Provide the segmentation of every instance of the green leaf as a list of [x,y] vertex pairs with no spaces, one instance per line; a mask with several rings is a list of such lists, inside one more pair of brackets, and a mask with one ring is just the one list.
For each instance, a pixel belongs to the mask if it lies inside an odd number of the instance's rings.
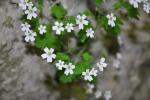
[[47,32],[46,33],[42,35],[38,34],[36,37],[35,45],[37,48],[41,48],[42,49],[46,47],[51,48],[55,48],[56,50],[60,50],[60,45],[58,41],[58,38],[52,35],[51,32],[52,34],[51,26],[49,25],[47,25]]
[[78,33],[78,37],[79,37],[81,43],[85,43],[87,39],[86,32],[84,30],[80,30]]
[[86,52],[86,53],[83,54],[83,60],[86,61],[90,62],[93,58],[92,55]]
[[95,0],[95,2],[97,6],[101,4],[102,4],[103,0]]
[[115,9],[119,9],[123,7],[121,2],[118,2],[113,5]]
[[55,5],[51,8],[51,12],[53,16],[59,19],[64,18],[66,16],[67,12],[63,7],[62,5]]
[[91,69],[91,65],[90,64],[93,58],[92,55],[87,52],[85,52],[85,54],[84,52],[82,56],[83,60],[81,63],[77,64],[75,70],[74,69],[74,74],[78,74],[77,75],[82,74],[82,72],[83,72],[87,69]]
[[122,25],[123,24],[120,18],[117,17],[115,23],[115,27],[112,27],[108,25],[108,20],[106,16],[103,16],[101,22],[101,24],[107,33],[108,32],[110,34],[116,35],[116,37],[119,33],[120,34],[121,29],[120,25]]
[[76,65],[76,68],[74,70],[74,74],[79,75],[83,73],[81,72],[83,72],[87,69],[91,69],[91,67],[89,63],[90,62],[83,62],[81,63]]
[[88,9],[83,13],[87,16],[93,16],[93,13],[89,10]]
[[58,60],[62,60],[67,62],[71,61],[70,60],[69,56],[65,53],[58,52],[56,55],[57,55],[56,58]]
[[37,48],[41,48],[42,49],[46,47],[46,43],[44,39],[41,39],[38,35],[36,38],[35,45]]
[[75,80],[75,76],[73,75],[69,75],[67,76],[64,74],[59,76],[61,77],[59,78],[62,83],[71,83],[73,80],[74,78]]
[[138,19],[139,13],[137,8],[135,8],[130,4],[128,3],[130,2],[124,2],[123,5],[127,10],[128,12],[128,14],[130,17]]
[[65,23],[69,23],[76,24],[76,18],[73,16],[69,16],[65,21]]
[[37,48],[41,48],[42,49],[46,47],[51,48],[55,48],[56,50],[60,49],[60,47],[58,43],[57,44],[57,39],[53,38],[55,37],[50,36],[43,39],[43,38],[40,37],[42,36],[37,36],[36,38],[35,45]]
[[40,23],[39,24],[39,19],[37,18],[32,19],[31,21],[29,20],[28,22],[31,26],[31,28],[33,31],[38,32],[38,28]]
[[121,0],[120,1],[114,4],[115,9],[119,9],[124,8],[127,10],[129,17],[138,19],[139,14],[138,9],[133,7],[133,5],[132,5],[128,2]]

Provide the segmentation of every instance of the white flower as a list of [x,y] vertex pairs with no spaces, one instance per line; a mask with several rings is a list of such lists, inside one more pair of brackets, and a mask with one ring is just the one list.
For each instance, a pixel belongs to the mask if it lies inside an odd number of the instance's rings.
[[144,11],[147,11],[145,12],[149,14],[150,12],[150,3],[146,2],[143,4],[143,7]]
[[28,5],[28,0],[20,0],[19,6],[24,10],[26,10]]
[[56,56],[53,52],[55,51],[53,50],[55,49],[51,48],[50,49],[46,47],[45,49],[44,47],[44,51],[45,53],[40,56],[44,59],[47,59],[47,62],[52,62],[52,60],[56,58]]
[[90,28],[86,30],[86,36],[92,38],[94,37],[94,30],[93,32],[92,28]]
[[101,61],[97,63],[97,66],[101,72],[102,71],[105,70],[103,68],[107,67],[107,64],[105,62],[105,58],[101,58],[100,60]]
[[24,32],[29,32],[30,31],[30,27],[32,27],[26,22],[23,24],[21,24],[21,30]]
[[75,69],[75,65],[71,64],[73,63],[68,63],[70,64],[64,66],[65,70],[64,74],[67,75],[71,74],[72,76],[73,72],[73,69]]
[[87,70],[84,72],[82,72],[83,77],[84,75],[84,80],[92,81],[93,79],[92,75],[91,74],[89,69],[85,69]]
[[104,95],[105,99],[106,100],[110,100],[112,97],[111,91],[105,91]]
[[43,35],[45,32],[46,34],[46,26],[40,25],[38,29],[40,34]]
[[115,27],[115,24],[116,18],[112,12],[110,15],[109,13],[106,17],[108,18],[108,25],[112,26],[110,27]]
[[67,29],[67,32],[71,32],[71,30],[74,30],[73,24],[71,23],[69,24],[68,22],[65,28]]
[[95,98],[98,99],[102,96],[102,92],[98,90],[95,92]]
[[29,7],[27,8],[29,9],[25,10],[25,14],[27,14],[27,19],[31,20],[33,18],[31,17],[36,18],[37,17],[36,10],[37,12],[37,8],[35,7]]
[[79,28],[79,29],[83,29],[84,27],[84,25],[88,25],[88,21],[86,20],[86,16],[84,15],[80,16],[82,15],[78,15],[77,18],[76,23],[78,24]]
[[28,8],[32,8],[33,7],[33,3],[32,2],[28,2],[30,3],[27,3]]
[[64,61],[60,60],[56,63],[56,68],[57,66],[58,70],[62,70],[63,67],[64,69]]
[[94,87],[95,88],[94,84],[89,84],[88,82],[87,86],[87,90],[85,91],[89,94],[92,94],[93,92]]
[[27,31],[25,33],[25,41],[27,42],[31,41],[31,42],[35,41],[35,39],[36,33],[31,30]]
[[55,23],[55,26],[52,27],[53,30],[55,30],[57,35],[60,35],[62,30],[63,32],[64,30],[63,23],[59,23],[57,20]]
[[138,8],[138,3],[141,3],[141,0],[129,0],[129,2],[132,6],[133,5],[134,8]]
[[97,76],[98,72],[99,71],[94,68],[92,68],[90,72],[91,75],[96,76]]

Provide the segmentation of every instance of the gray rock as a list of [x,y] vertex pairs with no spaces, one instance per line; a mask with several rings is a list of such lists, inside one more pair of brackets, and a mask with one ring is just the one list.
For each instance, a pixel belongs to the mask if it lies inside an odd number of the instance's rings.
[[[46,61],[42,61],[41,57],[40,57],[33,52],[35,52],[34,48],[28,47],[23,41],[22,37],[24,33],[20,29],[21,20],[20,22],[21,11],[16,4],[20,0],[0,0],[0,54],[1,52],[0,59],[0,100],[62,100],[66,100],[62,94],[71,94],[68,86],[57,84],[55,78],[56,69],[51,65],[46,63]],[[120,53],[124,56],[121,60],[121,65],[119,70],[116,70],[112,65],[112,61],[114,58],[107,50],[107,48],[103,44],[102,39],[105,34],[101,28],[96,31],[96,39],[91,44],[89,49],[95,57],[95,61],[98,61],[100,56],[104,54],[104,55],[108,56],[108,68],[104,72],[99,75],[98,79],[97,88],[103,91],[107,90],[111,90],[113,96],[112,100],[150,100],[149,92],[150,94],[150,77],[149,79],[150,71],[150,62],[149,64],[150,58],[150,31],[149,26],[150,28],[150,22],[149,17],[143,11],[139,21],[135,20],[130,20],[132,21],[125,22],[122,28],[123,31],[121,35],[123,39],[124,46],[120,48]],[[68,11],[70,15],[75,15],[84,11],[90,4],[87,3],[86,0],[60,0],[60,1]],[[45,18],[41,20],[44,23],[51,19],[48,7],[54,3],[49,1],[50,0],[45,0],[44,13]],[[73,45],[69,44],[71,48],[75,48],[76,44],[76,41],[73,37],[71,40]],[[110,9],[110,4],[105,3],[102,7],[108,6],[105,8]],[[130,36],[131,34],[135,36],[134,40]],[[93,100],[94,100],[94,97],[89,97]],[[116,0],[110,0],[113,2]]]

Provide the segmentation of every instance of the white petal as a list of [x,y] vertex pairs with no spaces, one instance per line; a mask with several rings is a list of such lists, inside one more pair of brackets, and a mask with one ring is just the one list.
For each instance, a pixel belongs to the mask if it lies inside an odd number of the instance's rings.
[[88,21],[86,20],[85,20],[82,22],[86,25],[88,25]]
[[38,10],[37,9],[35,6],[33,9],[34,12]]
[[31,20],[32,18],[32,17],[29,13],[27,16],[27,19]]
[[51,57],[47,57],[47,62],[52,62],[52,58]]
[[53,56],[51,57],[55,59],[56,57],[56,55],[55,54],[50,55]]
[[103,66],[104,68],[108,66],[107,65],[106,63],[103,63]]
[[40,56],[44,59],[47,58],[47,54],[45,53]]
[[59,29],[62,31],[64,31],[64,28],[62,27]]
[[56,31],[57,36],[58,35],[62,34],[61,33],[61,32],[58,28]]
[[52,48],[50,48],[50,52],[53,53],[54,51],[54,49]]
[[86,16],[84,15],[82,15],[82,19],[86,19]]
[[55,23],[56,26],[59,26],[59,22],[57,20]]
[[79,29],[83,29],[83,24],[81,23],[79,23]]
[[45,49],[44,47],[44,52],[48,53],[49,51],[50,50],[46,47]]
[[105,62],[105,58],[103,56],[100,60],[100,64],[101,63]]
[[29,42],[29,37],[27,35],[25,38],[26,43],[27,42]]
[[34,32],[33,31],[32,36],[37,36],[36,32]]
[[63,23],[60,23],[60,26],[63,26]]
[[53,30],[57,30],[57,26],[53,26],[52,28]]
[[29,10],[25,10],[25,14],[29,14]]
[[105,16],[109,19],[110,19],[110,15]]
[[69,70],[70,74],[73,74],[73,70]]
[[64,73],[66,75],[70,74],[69,73],[67,69],[66,69]]
[[77,15],[77,19],[81,19],[81,16],[79,15]]
[[35,38],[34,37],[30,37],[31,42],[35,41]]
[[37,14],[35,13],[33,13],[33,17],[36,18],[37,16]]
[[75,67],[75,65],[72,65],[71,68],[74,69]]

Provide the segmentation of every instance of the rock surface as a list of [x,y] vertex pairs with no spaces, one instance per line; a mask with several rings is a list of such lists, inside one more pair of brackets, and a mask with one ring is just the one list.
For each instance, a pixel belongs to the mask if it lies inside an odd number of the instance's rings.
[[[44,61],[35,53],[37,51],[33,48],[28,46],[23,40],[23,33],[20,29],[21,21],[20,19],[21,13],[16,3],[20,0],[0,0],[0,53],[1,51],[0,60],[0,100],[60,100],[64,99],[60,97],[60,94],[64,92],[69,93],[69,88],[64,91],[54,87],[60,87],[55,82],[54,76],[56,72],[54,66],[51,66]],[[107,53],[109,61],[109,65],[105,72],[99,76],[98,81],[97,88],[101,90],[101,91],[110,90],[112,91],[112,96],[113,96],[112,100],[149,100],[150,98],[150,64],[150,23],[149,16],[142,12],[141,16],[139,21],[135,20],[130,20],[128,23],[124,22],[123,28],[122,26],[123,31],[121,35],[124,45],[120,47],[120,52],[123,57],[121,60],[121,64],[120,69],[115,69],[112,65],[112,60],[115,58],[107,52],[107,48],[102,44],[101,40],[95,40],[91,46],[91,52],[98,58],[97,54],[101,54],[102,51]],[[70,15],[74,15],[85,10],[87,6],[86,0],[60,0],[66,9],[68,9]],[[53,2],[50,0],[45,0],[45,16],[50,17],[46,10]],[[134,40],[131,36],[132,32],[134,36]],[[48,79],[48,84],[44,81]]]

